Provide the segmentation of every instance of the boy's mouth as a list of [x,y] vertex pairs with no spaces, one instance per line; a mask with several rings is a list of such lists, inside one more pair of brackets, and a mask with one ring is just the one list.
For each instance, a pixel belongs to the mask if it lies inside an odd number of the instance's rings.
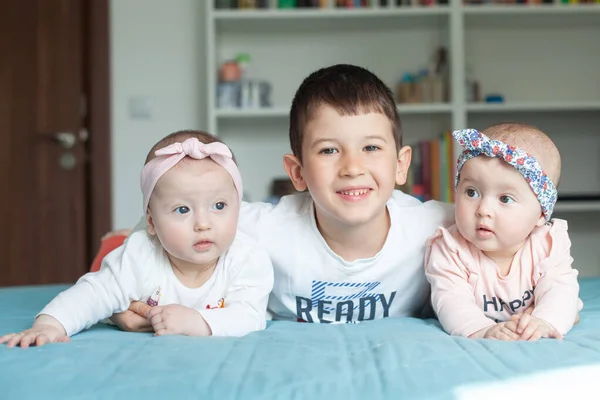
[[359,189],[343,190],[336,192],[338,193],[347,196],[360,196],[365,194],[371,191],[371,189],[367,188],[362,188],[364,189]]
[[363,199],[369,195],[372,190],[371,188],[350,188],[346,189],[340,190],[336,192],[342,199],[350,201],[357,201]]

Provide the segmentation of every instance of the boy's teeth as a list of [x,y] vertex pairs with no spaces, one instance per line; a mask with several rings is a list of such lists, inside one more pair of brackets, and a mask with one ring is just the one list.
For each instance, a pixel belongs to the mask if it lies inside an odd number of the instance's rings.
[[345,195],[351,195],[356,196],[364,194],[368,192],[368,189],[363,189],[361,190],[344,191],[340,192]]

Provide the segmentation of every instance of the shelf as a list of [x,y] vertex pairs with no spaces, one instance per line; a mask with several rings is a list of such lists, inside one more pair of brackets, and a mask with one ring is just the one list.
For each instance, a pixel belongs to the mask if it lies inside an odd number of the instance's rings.
[[596,27],[600,26],[600,4],[545,4],[531,5],[526,4],[522,5],[470,5],[462,7],[467,26],[474,27],[509,29],[513,27],[524,28],[536,28],[543,27],[555,29],[570,27],[576,27],[580,28],[584,26]]
[[513,15],[517,14],[524,15],[556,15],[600,13],[600,5],[593,4],[560,4],[556,5],[552,4],[535,4],[513,5],[468,5],[463,7],[464,14],[487,15],[495,15],[508,14]]
[[238,32],[262,30],[267,31],[292,32],[296,31],[342,29],[363,29],[367,28],[371,30],[388,29],[422,28],[426,26],[440,28],[447,25],[451,9],[447,6],[432,6],[430,7],[403,7],[388,9],[383,8],[329,9],[265,9],[243,10],[214,10],[212,13],[217,30]]
[[398,109],[401,116],[408,114],[417,114],[452,113],[452,105],[448,103],[431,103],[429,104],[404,104],[398,105]]
[[[238,109],[234,108],[228,109],[215,109],[216,118],[225,119],[259,118],[280,118],[289,116],[289,107],[274,107],[272,108],[246,109]],[[407,104],[399,105],[398,109],[401,116],[413,114],[429,114],[452,113],[452,105],[445,103],[432,103],[430,104]]]
[[475,103],[467,104],[467,111],[473,113],[491,113],[514,112],[569,112],[592,111],[600,111],[600,101],[591,101],[587,102],[518,102],[496,103]]
[[214,10],[213,15],[216,20],[245,20],[300,19],[328,19],[351,18],[368,18],[424,16],[445,15],[449,14],[449,6],[433,6],[431,7],[403,7],[389,9],[383,8],[327,9],[265,9],[243,10]]
[[560,213],[573,212],[588,212],[592,211],[596,212],[600,211],[600,200],[587,200],[585,201],[558,201],[554,208],[554,212]]
[[215,113],[218,118],[228,119],[241,118],[254,118],[277,117],[289,117],[289,108],[279,107],[274,107],[272,108],[244,109],[231,108],[225,109],[216,109]]

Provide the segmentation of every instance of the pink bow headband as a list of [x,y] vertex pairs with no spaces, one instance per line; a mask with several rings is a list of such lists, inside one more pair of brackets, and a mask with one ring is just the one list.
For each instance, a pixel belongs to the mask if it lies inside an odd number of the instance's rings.
[[224,143],[216,142],[205,144],[201,142],[196,138],[189,138],[182,142],[177,142],[156,151],[155,154],[157,157],[148,162],[142,169],[141,178],[141,185],[143,196],[143,211],[145,216],[148,206],[150,197],[160,177],[187,156],[197,159],[202,159],[208,157],[225,169],[229,173],[232,178],[241,201],[243,194],[243,187],[240,173],[233,159],[231,151]]

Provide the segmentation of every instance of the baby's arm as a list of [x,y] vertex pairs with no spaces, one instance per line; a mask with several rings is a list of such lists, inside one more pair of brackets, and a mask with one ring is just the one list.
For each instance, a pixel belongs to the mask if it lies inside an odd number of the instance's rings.
[[224,299],[224,308],[206,309],[198,310],[208,325],[213,336],[242,336],[253,331],[264,329],[266,325],[266,311],[268,298],[273,286],[273,267],[269,256],[265,251],[255,248],[249,254],[241,264],[236,266],[237,270]]
[[[566,229],[562,230],[557,229],[553,236],[552,250],[549,257],[542,261],[539,268],[542,274],[537,283],[534,291],[535,305],[531,316],[543,320],[552,326],[562,335],[566,334],[573,326],[577,320],[579,287],[577,280],[578,271],[572,268],[572,258],[570,254],[570,242]],[[519,322],[520,327],[528,321]]]
[[468,282],[468,272],[456,252],[449,248],[441,236],[433,240],[427,251],[425,268],[427,278],[431,285],[432,295],[432,305],[437,316],[443,327],[449,334],[475,338],[484,337],[489,329],[496,325],[495,321],[487,317],[476,303],[473,288]]
[[17,334],[5,335],[1,340],[12,347],[19,344],[23,347],[27,347],[31,344],[41,345],[52,342],[61,341],[68,341],[68,337],[88,327],[109,316],[116,310],[126,309],[129,305],[130,297],[136,290],[137,284],[130,263],[133,257],[124,253],[123,246],[107,256],[103,262],[105,264],[99,272],[86,274],[74,285],[57,296],[37,316],[32,328]]
[[58,342],[66,342],[70,340],[65,331],[64,327],[53,317],[46,315],[41,315],[36,318],[33,327],[20,333],[14,333],[5,335],[0,338],[0,344],[6,343],[8,348],[13,347],[20,344],[21,348],[26,348],[32,345],[40,346],[47,343]]
[[61,293],[46,306],[40,313],[52,316],[63,325],[68,336],[72,336],[82,330],[90,327],[105,318],[109,317],[115,311],[125,310],[129,306],[130,298],[139,298],[138,282],[143,281],[143,277],[135,275],[134,270],[142,270],[135,267],[137,254],[129,254],[127,247],[122,246],[105,257],[102,268],[98,272],[86,274],[72,287]]

